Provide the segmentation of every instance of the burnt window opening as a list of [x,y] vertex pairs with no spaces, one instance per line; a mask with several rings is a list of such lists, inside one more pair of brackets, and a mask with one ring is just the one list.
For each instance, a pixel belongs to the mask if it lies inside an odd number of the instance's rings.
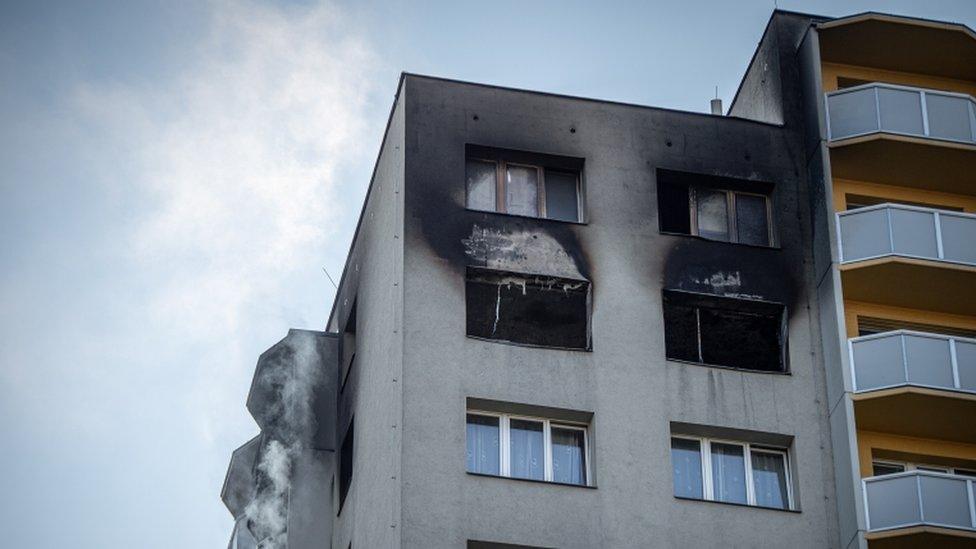
[[772,188],[768,183],[664,170],[657,170],[658,217],[661,232],[667,233],[693,235],[712,240],[761,246],[773,246],[773,231],[770,195]]
[[356,352],[357,309],[358,302],[358,297],[353,300],[348,317],[342,331],[342,337],[340,343],[341,348],[340,351],[341,360],[340,365],[340,391],[344,390],[346,381],[354,363]]
[[724,367],[769,372],[787,372],[787,335],[785,309],[781,304],[703,295],[685,292],[665,290],[663,296],[666,358]]
[[465,166],[466,184],[466,207],[470,209],[573,222],[582,222],[582,159],[467,145]]
[[468,336],[534,346],[586,350],[590,350],[589,323],[589,306],[590,284],[585,281],[535,275],[517,274],[469,267],[466,279],[466,328]]
[[338,513],[340,513],[349,490],[353,475],[354,453],[354,417],[350,422],[340,448],[339,457],[339,498]]

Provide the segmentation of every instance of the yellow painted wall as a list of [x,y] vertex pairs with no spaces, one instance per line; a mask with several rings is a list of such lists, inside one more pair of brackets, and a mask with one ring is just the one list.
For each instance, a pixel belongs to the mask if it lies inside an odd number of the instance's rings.
[[835,212],[846,210],[847,194],[872,196],[886,199],[896,202],[922,203],[955,208],[962,208],[964,212],[976,213],[976,195],[962,195],[922,189],[879,184],[861,181],[833,178],[833,198]]
[[845,300],[844,309],[847,337],[856,337],[858,333],[857,315],[879,318],[914,322],[965,329],[971,329],[976,330],[976,317],[958,315],[883,305],[873,303]]
[[838,90],[837,80],[839,76],[874,82],[881,82],[968,94],[976,97],[976,82],[911,73],[885,70],[866,67],[825,62],[822,64],[823,88],[825,92]]
[[901,436],[869,431],[858,430],[857,435],[861,477],[872,476],[872,459],[893,459],[891,455],[886,456],[885,452],[898,452],[897,458],[906,461],[951,467],[961,467],[969,469],[976,469],[976,444],[972,444]]

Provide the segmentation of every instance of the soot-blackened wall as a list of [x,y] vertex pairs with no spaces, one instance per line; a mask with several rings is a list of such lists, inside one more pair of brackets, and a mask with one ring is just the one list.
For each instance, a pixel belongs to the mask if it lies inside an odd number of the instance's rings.
[[[538,546],[578,547],[625,546],[647,539],[661,546],[729,544],[752,545],[756,539],[786,539],[811,547],[826,547],[833,517],[827,513],[829,453],[817,349],[812,342],[810,314],[809,219],[798,129],[767,123],[533,93],[407,75],[402,93],[406,99],[406,161],[404,217],[403,485],[402,538],[405,547],[459,547],[468,539],[487,539]],[[467,475],[464,471],[464,411],[468,397],[593,413],[590,442],[596,489],[552,486]],[[755,511],[674,499],[669,461],[670,421],[792,436],[799,514]],[[786,307],[790,375],[735,371],[666,360],[661,296],[663,288],[772,302]],[[590,282],[590,351],[526,347],[466,337],[465,279],[470,267]],[[465,209],[465,149],[470,144],[583,159],[583,224],[472,211]],[[737,179],[771,187],[775,248],[706,241],[696,237],[661,234],[658,221],[657,172],[661,169]]]

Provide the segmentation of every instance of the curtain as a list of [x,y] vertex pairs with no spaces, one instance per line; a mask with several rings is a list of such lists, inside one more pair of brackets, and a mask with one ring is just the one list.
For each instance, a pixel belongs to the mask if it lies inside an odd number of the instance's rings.
[[467,415],[467,470],[471,472],[496,475],[500,474],[499,421],[498,417],[471,415]]

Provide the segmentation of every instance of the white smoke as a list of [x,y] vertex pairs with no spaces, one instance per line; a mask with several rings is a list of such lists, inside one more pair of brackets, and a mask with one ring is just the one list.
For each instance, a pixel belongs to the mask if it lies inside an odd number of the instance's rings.
[[287,545],[288,499],[291,487],[293,463],[296,457],[310,445],[317,427],[314,409],[315,391],[322,380],[321,360],[316,343],[316,336],[311,332],[291,331],[284,342],[285,347],[274,354],[272,358],[262,364],[259,373],[261,386],[273,388],[274,394],[271,400],[264,432],[270,439],[262,450],[258,466],[258,490],[245,510],[249,526],[257,539],[261,540],[260,547],[270,549],[284,549]]

